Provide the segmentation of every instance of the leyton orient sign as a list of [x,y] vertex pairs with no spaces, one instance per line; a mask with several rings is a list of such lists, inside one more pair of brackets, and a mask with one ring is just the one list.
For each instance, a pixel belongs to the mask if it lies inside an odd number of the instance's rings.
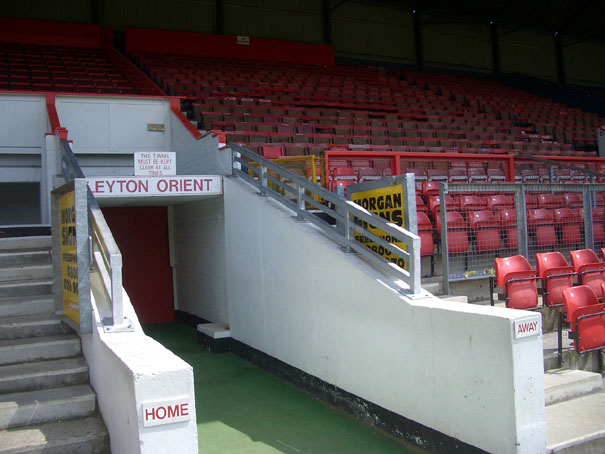
[[186,195],[217,195],[222,194],[222,177],[214,175],[206,175],[202,176],[175,176],[153,177],[142,177],[138,176],[130,177],[106,177],[88,178],[88,184],[91,190],[96,197],[143,196],[163,196]]

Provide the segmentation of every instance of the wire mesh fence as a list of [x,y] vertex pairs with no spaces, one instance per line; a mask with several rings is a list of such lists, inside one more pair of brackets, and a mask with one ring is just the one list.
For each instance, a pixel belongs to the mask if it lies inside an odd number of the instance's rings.
[[494,275],[494,258],[516,255],[524,255],[534,267],[537,252],[561,251],[569,260],[569,252],[578,249],[598,249],[605,246],[605,184],[538,184],[441,184],[438,195],[429,196],[425,214],[433,224],[434,249],[440,253],[444,277],[451,281]]

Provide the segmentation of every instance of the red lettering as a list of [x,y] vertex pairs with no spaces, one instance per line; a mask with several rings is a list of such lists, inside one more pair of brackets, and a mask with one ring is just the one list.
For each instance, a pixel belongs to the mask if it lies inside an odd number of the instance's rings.
[[145,420],[154,419],[155,419],[155,409],[151,408],[153,409],[146,409],[145,412]]
[[198,179],[194,180],[194,191],[203,191],[203,181],[205,180],[196,180]]
[[138,192],[141,193],[145,193],[149,192],[148,188],[148,184],[149,184],[148,180],[142,181],[144,180],[139,180],[138,185]]
[[134,180],[129,180],[126,185],[127,192],[132,193],[136,192],[138,186],[136,181]]
[[107,184],[109,188],[109,192],[111,193],[113,191],[113,187],[115,183],[114,181],[107,181]]
[[168,406],[168,416],[169,418],[176,417],[180,416],[180,409],[179,405],[176,405],[172,406]]
[[189,179],[187,179],[183,181],[183,191],[186,192],[191,192],[192,181]]
[[104,183],[105,182],[101,181],[97,180],[95,183],[95,187],[94,192],[97,193],[103,193],[104,191],[103,187]]
[[183,403],[180,405],[181,411],[181,415],[183,416],[187,416],[189,415],[188,408],[188,403]]
[[166,192],[168,188],[168,184],[166,180],[162,179],[157,181],[157,188],[159,192]]
[[170,192],[178,192],[178,181],[176,180],[170,180]]
[[204,180],[206,183],[206,190],[209,191],[210,189],[210,184],[212,181],[212,179],[204,179]]
[[165,407],[158,407],[156,413],[156,417],[161,420],[166,418],[167,412]]

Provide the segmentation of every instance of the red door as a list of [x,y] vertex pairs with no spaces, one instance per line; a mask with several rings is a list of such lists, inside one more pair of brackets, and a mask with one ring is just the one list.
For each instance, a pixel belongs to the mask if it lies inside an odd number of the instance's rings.
[[104,208],[103,213],[122,254],[123,260],[123,285],[128,294],[141,323],[160,323],[173,321],[174,315],[172,272],[169,259],[169,252],[167,207],[148,207]]

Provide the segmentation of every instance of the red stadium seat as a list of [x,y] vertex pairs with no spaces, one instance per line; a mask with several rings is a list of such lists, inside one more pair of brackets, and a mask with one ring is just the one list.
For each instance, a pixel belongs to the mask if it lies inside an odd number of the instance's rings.
[[535,234],[536,245],[540,247],[545,246],[554,246],[558,244],[558,241],[554,224],[554,215],[551,210],[543,209],[529,209],[527,220],[528,227],[532,229]]
[[526,258],[520,255],[503,258],[495,258],[495,276],[497,285],[503,289],[506,307],[517,309],[536,309],[538,306],[538,294],[536,282],[539,279],[535,270],[532,270],[530,265]]
[[573,286],[573,276],[575,276],[573,267],[569,266],[563,254],[557,251],[545,253],[536,253],[536,260],[538,276],[542,279],[542,283],[543,301],[545,305],[550,307],[563,305],[563,290]]
[[[435,217],[438,217],[438,213],[440,212],[440,205],[441,207],[440,198],[438,195],[429,196],[429,209]],[[445,200],[446,206],[448,210],[456,209],[457,205],[454,199],[448,194],[445,194]]]
[[426,198],[429,196],[434,195],[438,195],[439,193],[439,186],[440,182],[438,181],[422,181],[422,195]]
[[485,171],[481,166],[481,168],[475,167],[469,167],[467,173],[468,171],[468,183],[488,183],[488,177]]
[[377,169],[372,168],[368,167],[358,168],[358,179],[360,183],[373,180],[382,179],[382,172]]
[[577,244],[581,242],[581,229],[583,222],[580,217],[577,216],[577,211],[570,208],[559,208],[554,210],[555,221],[559,227],[561,234],[561,244]]
[[[451,254],[467,253],[469,244],[467,230],[468,225],[461,215],[461,214],[455,211],[448,211],[446,214],[447,229],[448,235],[448,252]],[[436,216],[436,228],[439,235],[441,235],[441,220],[440,216]]]
[[475,239],[475,251],[499,250],[501,246],[500,225],[499,221],[491,211],[472,211],[474,212],[469,212],[467,218]]
[[572,193],[568,193],[564,194],[564,198],[565,204],[568,208],[579,208],[583,206],[583,202],[582,195],[581,193],[577,193],[571,192]]
[[505,233],[505,247],[509,249],[518,249],[518,237],[517,222],[516,211],[513,209],[502,209],[499,213],[501,226]]
[[482,197],[475,195],[464,195],[458,198],[458,204],[460,211],[464,214],[470,211],[482,211],[487,208],[487,204],[486,200]]
[[503,171],[499,168],[488,168],[487,170],[487,174],[488,182],[491,183],[505,182],[506,181],[506,177]]
[[[595,242],[600,243],[605,242],[605,207],[596,207],[592,209],[593,215],[593,237]],[[584,220],[583,211],[584,210],[580,210],[582,221]]]
[[284,149],[282,146],[274,145],[263,145],[261,148],[262,153],[263,157],[267,158],[268,159],[276,159],[284,157]]
[[357,184],[357,178],[355,170],[349,167],[337,167],[332,170],[332,180],[330,188],[332,192],[337,192],[339,187],[342,187],[344,190],[344,194],[346,194],[346,187],[353,184]]
[[538,195],[538,208],[544,208],[548,209],[557,208],[564,206],[563,198],[561,194],[556,194],[544,193]]
[[603,295],[601,286],[601,282],[605,280],[605,263],[600,262],[595,252],[590,249],[583,249],[581,250],[574,250],[570,251],[571,262],[575,272],[578,274],[578,283],[590,287],[595,293],[601,299]]
[[495,211],[508,208],[514,208],[514,199],[512,196],[508,196],[500,194],[495,194],[497,195],[492,195],[487,198],[487,208],[490,210]]
[[564,306],[564,310],[566,314],[566,320],[570,325],[571,330],[569,334],[570,338],[574,339],[574,344],[575,350],[579,353],[584,353],[605,348],[605,304],[599,304],[596,294],[590,287],[583,285],[570,288],[563,290]]
[[536,195],[534,194],[526,193],[525,195],[525,199],[526,209],[528,210],[533,209],[537,209],[538,207],[538,200]]
[[441,181],[445,182],[448,181],[448,175],[447,171],[440,169],[428,169],[427,172],[427,177],[429,182],[434,181]]
[[417,219],[418,235],[420,236],[421,246],[421,256],[430,255],[434,254],[433,226],[426,213],[422,212],[417,212]]

